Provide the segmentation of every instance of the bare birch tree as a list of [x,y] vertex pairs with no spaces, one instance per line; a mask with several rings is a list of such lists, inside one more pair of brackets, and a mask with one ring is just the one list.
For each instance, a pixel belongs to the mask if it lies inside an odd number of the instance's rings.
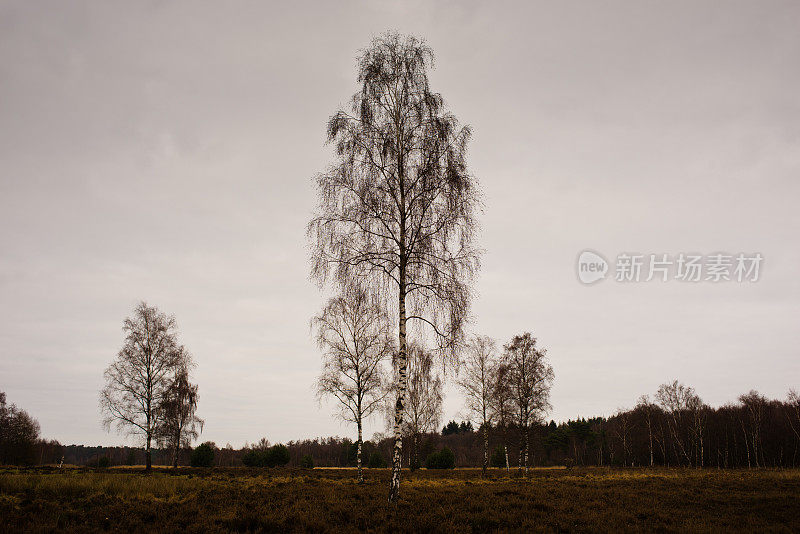
[[177,469],[180,449],[190,447],[192,442],[199,437],[204,425],[203,419],[199,418],[196,413],[199,399],[197,384],[192,384],[190,380],[190,372],[194,365],[190,354],[181,346],[180,362],[176,368],[167,392],[159,407],[160,423],[155,432],[158,444],[172,451],[172,466]]
[[694,389],[675,380],[671,383],[667,383],[660,385],[654,397],[668,415],[668,427],[673,437],[673,443],[676,448],[676,456],[679,462],[682,457],[689,463],[693,462],[690,454],[689,445],[684,438],[683,429],[691,424],[685,420],[691,416],[695,425],[691,428],[696,429],[698,421],[694,419],[694,410],[702,406],[702,402]]
[[549,399],[550,390],[554,377],[552,366],[547,361],[546,350],[536,348],[537,339],[527,332],[521,335],[514,336],[509,344],[504,346],[504,358],[509,368],[509,384],[514,404],[517,425],[520,431],[521,437],[519,463],[520,471],[528,472],[528,460],[530,445],[530,428],[533,423],[540,421],[550,408]]
[[649,452],[649,466],[654,467],[653,426],[652,418],[654,413],[657,408],[650,400],[649,396],[643,394],[639,399],[635,409],[641,411],[644,417],[648,432]]
[[615,423],[612,428],[622,447],[623,460],[622,465],[627,467],[631,449],[631,433],[633,422],[629,412],[623,408],[618,408],[617,412],[615,415]]
[[156,430],[161,422],[162,414],[159,408],[170,392],[171,379],[181,364],[183,348],[178,344],[175,318],[149,306],[144,302],[140,302],[135,309],[133,316],[125,319],[123,326],[125,341],[115,360],[104,372],[106,384],[99,395],[104,427],[109,430],[113,423],[118,431],[140,437],[145,445],[146,457],[146,468],[149,472],[152,467],[151,445],[156,436]]
[[[752,389],[749,393],[740,395],[738,399],[744,408],[747,416],[747,431],[744,431],[745,425],[744,419],[741,422],[745,436],[746,447],[748,440],[752,449],[756,467],[765,466],[761,444],[762,424],[768,401],[765,397]],[[748,453],[748,463],[749,461],[749,451]]]
[[338,401],[339,414],[342,419],[356,424],[358,433],[357,448],[358,482],[363,482],[362,460],[363,420],[373,414],[380,405],[387,393],[382,362],[392,355],[394,346],[389,335],[391,324],[387,315],[379,304],[371,300],[362,288],[353,288],[344,295],[331,299],[320,314],[312,320],[312,325],[316,330],[317,343],[324,353],[323,370],[317,381],[317,398],[332,397]]
[[338,162],[318,177],[319,207],[307,230],[314,244],[311,275],[321,283],[331,280],[343,288],[358,279],[397,314],[398,344],[394,440],[389,500],[395,503],[399,494],[401,449],[407,387],[407,321],[433,332],[438,349],[451,361],[456,361],[456,348],[462,339],[471,301],[470,285],[478,267],[479,253],[473,246],[478,188],[476,180],[468,174],[465,157],[470,128],[460,126],[454,116],[445,109],[443,98],[429,88],[427,70],[434,58],[430,47],[415,38],[388,33],[374,40],[358,59],[358,91],[353,97],[350,111],[338,111],[328,122],[328,139],[336,148]]
[[786,402],[788,407],[787,416],[790,426],[796,437],[800,440],[800,393],[792,389],[788,393],[787,400]]
[[465,397],[466,407],[470,415],[481,428],[483,436],[483,461],[482,472],[485,477],[489,462],[489,430],[493,419],[492,402],[494,386],[494,374],[496,366],[496,344],[494,340],[485,336],[477,336],[470,340],[465,352],[465,357],[460,366],[461,374],[458,379],[457,383]]
[[[425,433],[436,431],[440,425],[443,401],[443,382],[437,371],[433,353],[424,349],[419,343],[413,342],[408,345],[408,384],[407,399],[401,432],[404,437],[411,439],[409,459],[410,469],[417,469],[422,463],[419,457],[419,443],[421,436]],[[395,421],[394,406],[390,404],[387,408],[387,422],[391,428]],[[395,373],[399,372],[395,364]]]
[[508,427],[512,420],[514,411],[513,407],[514,401],[510,385],[510,366],[507,361],[501,360],[496,365],[492,373],[493,383],[492,391],[491,406],[493,417],[497,424],[498,429],[501,433],[507,474],[510,471],[510,466],[507,441]]

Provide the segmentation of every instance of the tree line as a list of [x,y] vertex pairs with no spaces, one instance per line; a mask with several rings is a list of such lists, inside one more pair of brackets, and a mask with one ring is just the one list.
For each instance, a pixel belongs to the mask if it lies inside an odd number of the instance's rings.
[[[657,466],[719,468],[800,467],[800,395],[791,391],[785,399],[771,399],[752,391],[739,396],[737,400],[716,408],[690,402],[683,413],[673,413],[670,399],[676,397],[672,393],[656,396],[654,402],[642,396],[633,408],[621,410],[609,417],[578,418],[564,422],[538,422],[530,427],[530,464],[537,466]],[[27,412],[21,425],[12,422],[23,410],[7,404],[5,395],[0,393],[0,463],[20,465],[56,465],[60,463],[91,466],[131,466],[145,464],[145,447],[114,447],[67,445],[38,437],[38,423]],[[401,456],[402,466],[410,468],[414,457],[422,458],[422,467],[430,455],[447,448],[453,452],[455,467],[483,467],[485,446],[484,430],[488,430],[490,466],[504,469],[519,462],[519,447],[507,447],[509,437],[519,440],[519,430],[513,422],[504,427],[494,422],[486,429],[469,421],[450,421],[439,430],[418,433],[416,453],[406,446]],[[288,453],[287,467],[302,467],[304,457],[315,467],[357,467],[358,444],[350,438],[331,437],[291,441],[283,445]],[[248,467],[247,455],[276,446],[263,439],[240,448],[207,442],[202,445],[211,451],[210,461],[192,462],[192,453],[200,448],[182,448],[179,453],[179,465],[231,467]],[[393,449],[393,437],[378,433],[362,443],[363,468],[387,467]],[[154,463],[162,466],[172,463],[174,456],[172,449],[155,447],[150,451]],[[663,385],[660,389],[683,391],[684,400],[697,394],[674,380]],[[26,431],[15,435],[15,428],[36,428],[37,432]],[[694,429],[695,421],[702,422],[702,428]],[[698,406],[701,414],[693,415],[694,406]]]

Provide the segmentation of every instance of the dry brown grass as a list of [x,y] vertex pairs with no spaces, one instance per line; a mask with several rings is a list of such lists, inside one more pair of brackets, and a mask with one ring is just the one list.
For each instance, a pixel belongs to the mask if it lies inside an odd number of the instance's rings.
[[317,531],[496,531],[800,531],[800,470],[729,471],[669,469],[605,469],[535,470],[527,480],[509,476],[496,469],[483,479],[479,470],[425,471],[404,474],[401,501],[396,508],[387,505],[388,470],[367,470],[366,484],[358,485],[351,470],[209,469],[158,470],[150,476],[133,470],[40,469],[0,471],[0,527],[5,531]]

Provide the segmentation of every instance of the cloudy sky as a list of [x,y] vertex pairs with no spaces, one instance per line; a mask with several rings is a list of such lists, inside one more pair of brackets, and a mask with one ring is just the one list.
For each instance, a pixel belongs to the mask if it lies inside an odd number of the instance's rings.
[[[391,28],[425,38],[438,56],[431,80],[460,120],[474,127],[469,162],[485,193],[480,244],[485,250],[471,330],[503,341],[530,329],[548,351],[556,376],[550,416],[555,419],[613,413],[673,377],[693,386],[707,403],[718,406],[753,388],[773,398],[800,387],[800,210],[800,5],[792,2],[610,2],[494,3],[40,2],[0,3],[0,390],[40,420],[43,435],[65,443],[116,444],[126,440],[101,428],[97,399],[103,372],[122,344],[122,321],[141,298],[178,318],[182,340],[195,356],[206,439],[238,446],[265,436],[272,441],[355,433],[331,417],[333,406],[315,402],[312,385],[321,363],[307,324],[325,297],[308,278],[308,251],[304,228],[316,203],[312,177],[333,160],[324,137],[326,119],[356,91],[355,57],[373,36]],[[589,247],[613,261],[619,253],[762,253],[764,260],[757,283],[616,282],[612,277],[587,287],[576,276],[576,255]],[[448,387],[444,420],[458,416],[462,400]],[[382,429],[383,420],[374,420],[366,435]]]

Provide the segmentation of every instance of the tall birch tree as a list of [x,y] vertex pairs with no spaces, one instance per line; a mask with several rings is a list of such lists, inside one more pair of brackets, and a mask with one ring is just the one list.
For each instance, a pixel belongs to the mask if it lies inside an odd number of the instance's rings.
[[178,344],[176,319],[141,301],[135,309],[133,315],[125,319],[123,326],[125,341],[115,360],[104,372],[106,384],[99,395],[104,427],[108,430],[113,423],[119,432],[141,437],[145,447],[147,472],[152,468],[151,444],[157,437],[157,430],[162,422],[163,414],[160,407],[170,394],[171,379],[182,362],[183,347]]
[[312,320],[312,327],[316,329],[317,343],[323,351],[323,370],[316,383],[318,398],[333,397],[338,401],[339,415],[344,420],[356,424],[358,433],[357,448],[358,481],[363,483],[362,459],[363,421],[379,408],[387,393],[382,362],[391,357],[395,347],[390,336],[391,324],[387,315],[378,303],[374,302],[362,288],[352,288],[344,295],[331,299],[320,314]]
[[477,336],[470,340],[465,352],[465,356],[460,367],[461,373],[457,381],[458,385],[465,397],[465,403],[470,416],[480,426],[483,436],[483,461],[482,472],[485,477],[489,462],[489,430],[493,419],[492,402],[495,382],[494,375],[496,364],[496,344],[494,340],[485,336]]
[[358,91],[353,95],[349,111],[337,111],[328,122],[328,139],[336,148],[337,162],[316,178],[320,205],[307,230],[313,245],[311,274],[322,284],[330,281],[343,288],[356,280],[371,289],[396,316],[398,343],[394,438],[389,500],[396,503],[399,493],[403,421],[407,389],[407,322],[434,334],[437,348],[446,359],[454,363],[471,303],[471,284],[479,263],[479,254],[473,245],[476,224],[474,218],[479,196],[477,181],[468,173],[465,157],[471,131],[446,110],[442,96],[430,89],[427,72],[433,61],[433,51],[421,40],[388,32],[374,40],[358,59]]

